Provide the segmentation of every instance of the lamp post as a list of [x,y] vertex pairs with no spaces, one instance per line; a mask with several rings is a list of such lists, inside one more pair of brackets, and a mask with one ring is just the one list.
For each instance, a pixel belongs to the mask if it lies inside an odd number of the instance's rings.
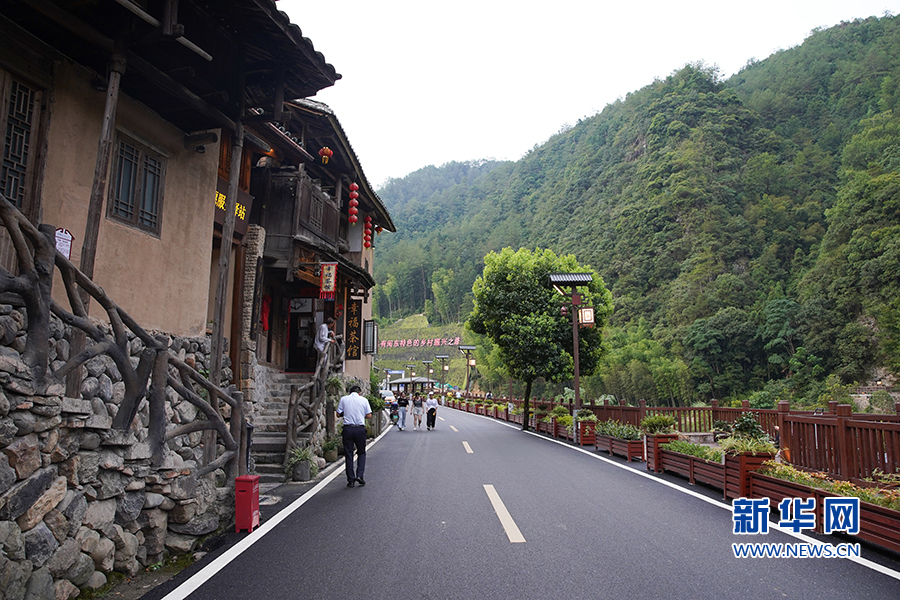
[[423,360],[422,362],[425,366],[425,372],[428,380],[428,384],[431,385],[431,376],[433,373],[433,367],[432,369],[433,360]]
[[435,359],[441,360],[442,364],[441,369],[440,383],[442,391],[444,390],[444,385],[445,375],[449,370],[449,365],[447,365],[445,361],[449,359],[449,355],[435,355]]
[[[590,319],[590,323],[582,321],[584,325],[593,326],[593,307],[578,308],[582,303],[582,296],[576,291],[578,286],[588,285],[593,279],[591,273],[554,273],[549,275],[549,282],[561,295],[566,295],[559,286],[570,287],[570,302],[572,309],[572,317],[575,403],[574,410],[576,414],[581,409],[580,386],[579,341],[579,317]],[[563,315],[567,314],[567,306],[564,305],[561,311]]]
[[411,372],[409,383],[410,384],[409,391],[411,393],[415,392],[414,387],[413,378],[416,376],[414,371],[415,365],[411,364],[406,364],[405,367]]
[[474,357],[469,354],[477,348],[473,345],[459,345],[458,347],[461,353],[465,354],[466,358],[466,375],[465,390],[468,395],[470,384],[470,370],[477,365]]

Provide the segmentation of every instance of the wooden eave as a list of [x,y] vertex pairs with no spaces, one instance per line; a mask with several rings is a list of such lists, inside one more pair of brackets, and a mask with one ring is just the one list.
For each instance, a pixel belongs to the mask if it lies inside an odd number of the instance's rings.
[[[325,104],[315,101],[298,99],[286,103],[288,109],[293,115],[292,120],[306,124],[306,149],[317,158],[316,162],[308,166],[309,170],[317,169],[331,174],[330,180],[342,175],[351,182],[356,182],[359,186],[359,200],[364,212],[374,213],[374,222],[389,231],[396,232],[396,227],[386,207],[370,184],[352,147],[341,125],[331,109]],[[318,150],[326,145],[335,152],[326,166],[318,159]],[[343,186],[343,197],[349,193],[347,186]],[[346,205],[348,198],[341,198],[341,206]]]
[[258,107],[274,114],[276,99],[310,96],[332,84],[341,77],[283,12],[277,11],[273,0],[179,0],[174,28],[165,26],[165,9],[170,0],[127,1],[107,0],[0,0],[0,14],[62,55],[96,73],[99,86],[105,81],[110,57],[119,41],[128,62],[120,89],[185,132],[223,127],[231,129],[242,116],[243,107]]

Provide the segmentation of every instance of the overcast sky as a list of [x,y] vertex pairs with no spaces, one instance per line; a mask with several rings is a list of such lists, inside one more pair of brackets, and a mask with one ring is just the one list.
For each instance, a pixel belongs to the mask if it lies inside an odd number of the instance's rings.
[[725,78],[739,71],[750,59],[763,59],[777,51],[798,45],[816,28],[828,28],[842,21],[900,12],[900,0],[760,0],[750,3],[721,0],[646,1],[566,0],[543,2],[500,0],[281,0],[276,2],[343,78],[313,98],[331,105],[347,134],[371,184],[377,188],[389,178],[400,178],[426,165],[485,158],[516,160],[565,126],[602,110],[606,105],[671,73],[686,63],[699,61],[718,66]]

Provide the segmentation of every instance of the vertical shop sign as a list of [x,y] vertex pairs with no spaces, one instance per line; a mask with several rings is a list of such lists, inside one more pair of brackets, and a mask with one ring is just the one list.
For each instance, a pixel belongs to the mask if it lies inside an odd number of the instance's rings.
[[350,299],[347,306],[346,331],[346,358],[349,360],[359,360],[361,357],[361,337],[362,321],[361,316],[362,304],[362,300],[354,300]]

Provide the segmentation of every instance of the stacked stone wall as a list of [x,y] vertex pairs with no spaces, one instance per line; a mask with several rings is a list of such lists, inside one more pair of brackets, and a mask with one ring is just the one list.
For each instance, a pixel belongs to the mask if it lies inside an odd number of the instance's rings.
[[[115,363],[104,354],[87,361],[80,398],[67,398],[63,382],[38,386],[23,358],[27,317],[22,309],[0,305],[0,588],[3,599],[77,598],[80,588],[99,588],[107,582],[107,574],[115,570],[132,576],[143,567],[164,561],[168,555],[193,551],[202,538],[234,523],[233,489],[222,470],[197,478],[196,469],[203,454],[201,431],[169,439],[162,465],[152,466],[149,438],[149,403],[144,399],[128,431],[111,428],[126,389]],[[209,367],[210,339],[169,337],[169,349],[202,373]],[[167,429],[198,419],[198,409],[168,387],[166,407]],[[49,356],[54,370],[69,360],[69,346],[62,322],[52,316]],[[140,339],[130,336],[129,353],[135,366],[144,347]],[[233,378],[226,358],[222,381]]]

